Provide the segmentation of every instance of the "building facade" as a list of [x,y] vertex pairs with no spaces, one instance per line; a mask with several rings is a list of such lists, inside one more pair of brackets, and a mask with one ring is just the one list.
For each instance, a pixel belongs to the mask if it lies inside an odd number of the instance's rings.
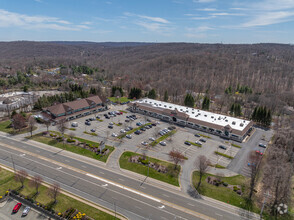
[[130,111],[139,113],[160,119],[161,120],[176,124],[181,126],[185,126],[202,131],[223,137],[227,139],[231,139],[237,141],[242,142],[251,130],[254,122],[246,120],[223,115],[201,110],[159,101],[147,98],[128,103]]
[[43,113],[45,113],[45,118],[47,114],[47,117],[51,117],[52,120],[57,121],[61,119],[71,120],[92,114],[107,110],[107,106],[104,104],[99,96],[93,96],[84,99],[80,99],[75,101],[64,103],[54,105],[47,108],[43,109]]

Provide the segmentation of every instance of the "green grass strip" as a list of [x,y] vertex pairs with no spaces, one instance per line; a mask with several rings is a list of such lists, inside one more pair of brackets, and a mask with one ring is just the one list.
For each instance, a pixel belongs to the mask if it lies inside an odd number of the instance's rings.
[[206,135],[200,134],[199,135],[206,138],[211,138],[211,137]]
[[192,145],[199,147],[202,147],[202,145],[194,143],[190,141],[186,141],[188,142]]
[[[162,165],[166,167],[170,170],[170,172],[164,173],[159,172],[152,168],[149,168],[149,177],[168,183],[172,185],[179,186],[179,181],[178,179],[180,171],[180,167],[178,164],[176,169],[174,169],[174,164],[156,159],[157,158],[146,157],[146,159],[150,162],[156,163],[160,165]],[[143,155],[127,151],[122,154],[119,160],[120,167],[124,169],[125,169],[147,176],[148,171],[148,167],[142,164],[133,163],[128,160],[132,156],[143,156]]]
[[131,134],[136,131],[139,130],[147,125],[150,125],[152,123],[147,123],[147,124],[140,126],[131,130],[126,132],[126,133],[119,135],[118,138],[120,139],[124,138],[127,134]]
[[233,144],[230,144],[234,147],[239,148],[243,148],[239,145],[231,143]]
[[176,129],[174,130],[173,130],[162,136],[157,139],[150,144],[150,146],[154,146],[158,144],[160,142],[164,140],[168,137],[176,133]]
[[232,159],[234,159],[234,157],[228,155],[217,151],[215,151],[215,154],[220,155],[227,158]]
[[88,132],[84,131],[83,133],[94,136],[98,136],[96,133],[92,132]]

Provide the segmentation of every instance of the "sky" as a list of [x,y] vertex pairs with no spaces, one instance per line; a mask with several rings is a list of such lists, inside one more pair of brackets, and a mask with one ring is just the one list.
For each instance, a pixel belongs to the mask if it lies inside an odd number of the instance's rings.
[[33,41],[66,41],[121,42],[182,42],[205,43],[279,43],[294,44],[294,0],[0,0],[0,41],[28,40]]

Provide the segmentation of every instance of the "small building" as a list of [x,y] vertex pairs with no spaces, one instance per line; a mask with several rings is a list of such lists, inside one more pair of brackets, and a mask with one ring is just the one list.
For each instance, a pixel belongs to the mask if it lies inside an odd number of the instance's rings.
[[143,114],[160,119],[165,121],[183,126],[185,126],[202,131],[237,141],[242,142],[247,135],[252,129],[253,122],[247,120],[223,115],[201,110],[188,107],[160,101],[147,98],[146,98],[135,101],[128,104],[130,107],[130,111],[139,113]]
[[57,121],[61,119],[71,120],[88,115],[106,110],[107,110],[107,106],[104,103],[99,96],[92,96],[87,98],[69,102],[54,105],[43,109],[43,112],[46,118],[50,117],[52,120]]

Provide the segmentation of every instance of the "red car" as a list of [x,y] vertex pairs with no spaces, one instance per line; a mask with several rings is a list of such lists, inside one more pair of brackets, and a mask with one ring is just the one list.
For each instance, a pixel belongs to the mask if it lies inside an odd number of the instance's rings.
[[17,203],[13,209],[13,213],[17,213],[20,208],[22,205],[22,203]]
[[256,153],[262,156],[263,154],[264,153],[258,150],[256,150]]

